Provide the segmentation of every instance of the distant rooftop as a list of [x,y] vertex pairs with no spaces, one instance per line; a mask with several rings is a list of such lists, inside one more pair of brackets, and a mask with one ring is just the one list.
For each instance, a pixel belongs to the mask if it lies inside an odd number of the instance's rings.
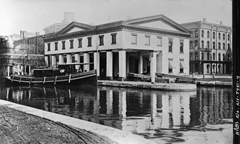
[[62,22],[58,23],[55,23],[51,25],[46,27],[43,29],[45,33],[45,34],[58,32],[59,31],[65,27],[70,23],[74,21],[75,21],[75,13],[69,12],[64,12],[64,20],[63,18]]

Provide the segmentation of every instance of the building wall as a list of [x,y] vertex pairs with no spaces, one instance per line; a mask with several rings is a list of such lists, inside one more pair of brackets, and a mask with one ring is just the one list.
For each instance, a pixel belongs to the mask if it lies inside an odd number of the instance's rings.
[[[183,24],[183,26],[190,30],[192,32],[192,36],[190,40],[190,58],[192,54],[192,58],[190,61],[195,63],[196,64],[201,65],[201,61],[202,62],[204,63],[204,67],[203,65],[204,70],[202,72],[202,68],[200,65],[200,67],[197,71],[200,73],[205,73],[209,74],[212,72],[207,71],[207,67],[206,67],[208,64],[211,65],[211,63],[224,62],[224,64],[220,63],[216,65],[221,65],[220,73],[225,73],[231,69],[227,70],[226,65],[228,62],[228,66],[231,62],[231,58],[232,54],[231,55],[232,49],[232,36],[231,31],[232,31],[230,27],[222,25],[222,23],[220,24],[214,24],[208,23],[204,18],[204,21],[200,22],[195,22]],[[195,36],[195,31],[198,30],[198,37]],[[195,41],[198,41],[198,45],[196,48],[195,45]],[[215,38],[213,38],[213,33],[215,33]],[[225,39],[223,39],[223,34],[225,34]],[[215,49],[213,46],[214,41],[215,43]],[[215,59],[212,58],[215,53]],[[209,38],[207,35],[208,31],[209,33]],[[228,39],[228,34],[230,37],[229,41]],[[219,33],[221,37],[219,40]],[[209,52],[209,59],[207,56]],[[209,47],[207,44],[209,41]],[[225,49],[223,46],[225,43]],[[197,55],[197,60],[196,57],[196,53]],[[219,48],[219,44],[220,42],[220,46]],[[229,48],[228,46],[229,43]],[[220,58],[219,56],[220,53]]]
[[[48,52],[48,43],[45,43],[45,55],[54,55],[72,53],[72,54],[77,53],[82,53],[87,52],[96,51],[96,46],[97,40],[99,44],[99,36],[104,36],[104,45],[98,47],[98,51],[115,50],[123,49],[130,50],[136,50],[136,52],[142,50],[148,51],[152,50],[157,52],[157,72],[164,73],[168,73],[168,58],[173,59],[173,64],[175,67],[172,74],[189,74],[189,39],[178,37],[163,35],[152,33],[141,32],[137,31],[132,31],[125,30],[121,31],[95,35],[72,38],[62,39],[64,40],[50,42],[51,46]],[[168,48],[169,38],[173,39],[173,52],[171,53],[168,52]],[[185,68],[183,73],[179,73],[180,67],[180,58],[184,61]],[[112,44],[112,38],[111,34],[117,33],[116,37],[117,41],[116,44]],[[183,53],[180,53],[180,38],[184,43]],[[92,46],[88,48],[88,37],[92,37]],[[82,48],[78,48],[78,39],[82,37]],[[70,40],[74,40],[74,48],[70,49]],[[133,35],[137,35],[137,43],[133,43]],[[150,37],[150,44],[146,44],[146,37]],[[65,41],[65,50],[62,50],[62,41]],[[55,42],[58,42],[58,50],[55,50]],[[150,53],[148,52],[142,55],[149,57]],[[162,40],[162,45],[160,45],[160,37]],[[127,64],[129,61],[127,57]],[[162,53],[160,58],[160,53]],[[134,71],[136,70],[131,70]]]
[[[73,38],[67,38],[62,40],[50,42],[50,47],[50,51],[48,51],[48,45],[49,43],[45,43],[45,55],[63,54],[68,53],[74,53],[79,52],[79,53],[83,52],[96,51],[96,46],[97,42],[98,44],[99,45],[99,36],[101,36],[103,35],[104,39],[104,45],[101,45],[99,46],[98,47],[98,50],[106,50],[117,49],[122,48],[122,33],[121,31],[117,31],[119,32],[105,33],[106,34],[93,35],[86,36]],[[110,44],[112,43],[112,39],[111,34],[116,34],[114,33],[118,34],[116,36],[116,44]],[[88,47],[88,37],[92,37],[92,46]],[[82,38],[82,46],[83,47],[79,48],[78,39],[79,39]],[[70,40],[74,40],[73,43],[73,48],[70,48]],[[62,41],[65,41],[65,48],[63,51],[62,46]],[[55,42],[58,42],[58,50],[55,50]]]

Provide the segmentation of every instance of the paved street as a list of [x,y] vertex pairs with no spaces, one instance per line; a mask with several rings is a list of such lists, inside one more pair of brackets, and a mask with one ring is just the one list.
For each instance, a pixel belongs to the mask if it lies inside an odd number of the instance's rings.
[[80,129],[75,128],[59,123],[53,122],[49,120],[38,117],[15,110],[4,106],[0,106],[0,135],[1,143],[4,144],[27,143],[35,144],[36,143],[57,143],[61,144],[65,143],[88,144],[94,143],[105,144],[114,143],[110,140],[102,136]]

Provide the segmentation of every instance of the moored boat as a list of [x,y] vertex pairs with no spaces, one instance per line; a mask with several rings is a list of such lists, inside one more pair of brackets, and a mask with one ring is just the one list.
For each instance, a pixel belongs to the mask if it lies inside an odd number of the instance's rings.
[[72,64],[62,64],[57,66],[59,67],[55,68],[54,68],[33,69],[31,75],[23,75],[13,74],[9,76],[6,77],[6,84],[18,84],[37,85],[80,85],[87,82],[87,83],[91,82],[92,84],[96,84],[97,82],[97,75],[96,70],[84,71],[85,72],[75,70],[75,65],[84,65],[84,63],[80,63],[78,64],[74,63]]

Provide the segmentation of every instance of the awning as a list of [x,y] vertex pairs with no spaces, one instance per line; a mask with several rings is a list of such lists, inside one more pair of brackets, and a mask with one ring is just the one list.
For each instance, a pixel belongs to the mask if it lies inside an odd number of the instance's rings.
[[184,63],[184,62],[181,61],[180,64],[180,68],[187,69],[187,68]]
[[172,69],[176,67],[174,66],[172,61],[169,61],[168,66],[168,67]]

